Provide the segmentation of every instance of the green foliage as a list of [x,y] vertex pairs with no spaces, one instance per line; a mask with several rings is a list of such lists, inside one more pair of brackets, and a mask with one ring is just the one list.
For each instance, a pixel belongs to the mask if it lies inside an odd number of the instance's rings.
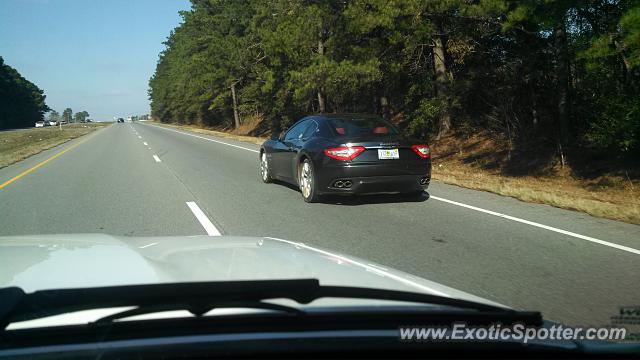
[[73,119],[73,113],[71,108],[66,108],[63,112],[62,116],[62,120],[68,122],[66,123],[71,123]]
[[632,68],[637,69],[640,65],[640,6],[636,6],[623,15],[620,21],[621,37],[621,41],[623,45],[621,51],[625,53]]
[[591,69],[598,67],[600,62],[612,57],[616,57],[625,62],[629,72],[640,67],[640,6],[630,9],[621,16],[618,23],[610,24],[606,31],[591,39],[589,47],[579,53],[579,58],[586,60]]
[[5,64],[3,58],[0,56],[0,129],[8,129],[34,126],[34,122],[43,120],[43,116],[49,109],[45,102],[45,96],[43,91],[20,75],[15,69]]
[[[625,152],[640,150],[638,111],[640,75],[640,8],[635,0],[393,0],[267,0],[192,0],[192,9],[182,13],[183,23],[172,31],[159,58],[155,73],[149,83],[152,115],[161,121],[219,126],[232,126],[234,105],[231,96],[231,85],[235,88],[238,102],[236,108],[241,119],[261,114],[272,129],[277,131],[306,114],[319,111],[322,98],[327,112],[359,112],[378,113],[394,120],[414,135],[429,137],[436,134],[443,118],[451,118],[453,129],[501,131],[523,141],[535,139],[567,142],[565,146],[591,146]],[[437,42],[442,44],[445,59],[439,59],[434,51]],[[436,64],[445,69],[435,74]]]
[[601,148],[611,150],[620,150],[625,152],[640,148],[639,140],[640,138],[640,100],[636,99],[613,98],[609,98],[599,103],[603,110],[599,117],[595,119],[590,125],[589,131],[585,135],[590,142]]
[[74,114],[73,118],[75,123],[84,123],[89,116],[89,113],[85,111],[81,111]]
[[410,121],[409,130],[413,133],[424,133],[437,126],[437,121],[443,112],[444,112],[447,105],[445,101],[441,98],[423,98],[419,103],[418,107],[412,114],[411,123]]
[[48,115],[48,120],[51,121],[59,122],[61,120],[61,116],[60,115],[57,111],[51,109]]
[[328,60],[322,60],[299,71],[293,70],[290,73],[290,84],[294,89],[294,101],[301,106],[307,103],[307,100],[311,98],[321,89],[325,92],[333,105],[332,108],[338,111],[353,98],[359,96],[359,91],[363,88],[371,88],[375,83],[381,79],[381,74],[378,63],[375,59],[365,63],[358,64],[348,60],[344,60],[340,62]]

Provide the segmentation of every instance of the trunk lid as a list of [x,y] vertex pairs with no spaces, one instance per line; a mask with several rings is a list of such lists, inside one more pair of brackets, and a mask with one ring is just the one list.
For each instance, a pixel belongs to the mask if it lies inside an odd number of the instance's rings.
[[[364,151],[351,161],[354,164],[373,164],[400,165],[404,168],[407,163],[416,163],[422,160],[411,148],[412,145],[420,143],[411,140],[401,135],[387,135],[385,136],[378,136],[374,138],[372,136],[350,137],[341,137],[334,139],[339,143],[347,145],[365,147]],[[395,150],[396,148],[398,152],[398,158],[392,159],[381,159],[378,150]]]

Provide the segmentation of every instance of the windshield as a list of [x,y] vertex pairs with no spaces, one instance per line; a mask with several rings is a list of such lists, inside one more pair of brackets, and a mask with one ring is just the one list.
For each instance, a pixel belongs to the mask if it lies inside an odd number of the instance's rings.
[[[321,286],[357,287],[412,292],[543,314],[542,318],[574,327],[625,327],[630,342],[638,342],[640,305],[640,5],[634,0],[546,1],[520,0],[429,1],[245,0],[1,0],[0,11],[0,288],[18,287],[25,291],[187,283],[316,279]],[[407,303],[393,299],[336,297],[311,302],[321,308]],[[291,313],[310,304],[286,303]]]

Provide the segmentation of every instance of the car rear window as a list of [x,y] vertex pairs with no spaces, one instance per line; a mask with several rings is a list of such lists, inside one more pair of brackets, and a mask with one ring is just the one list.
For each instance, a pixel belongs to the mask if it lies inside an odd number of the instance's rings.
[[398,134],[398,130],[392,125],[381,118],[371,117],[352,117],[346,118],[328,118],[327,122],[336,136],[367,135],[378,135],[382,136],[394,134]]

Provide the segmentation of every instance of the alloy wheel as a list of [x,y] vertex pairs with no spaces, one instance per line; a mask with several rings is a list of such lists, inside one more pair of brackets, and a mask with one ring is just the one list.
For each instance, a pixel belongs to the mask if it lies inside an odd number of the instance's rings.
[[261,153],[260,163],[261,177],[263,181],[263,182],[267,183],[271,182],[271,177],[269,171],[269,166],[267,157],[266,152]]
[[309,198],[311,194],[312,190],[313,182],[312,169],[310,164],[307,160],[301,165],[300,176],[300,186],[302,194],[305,198]]

